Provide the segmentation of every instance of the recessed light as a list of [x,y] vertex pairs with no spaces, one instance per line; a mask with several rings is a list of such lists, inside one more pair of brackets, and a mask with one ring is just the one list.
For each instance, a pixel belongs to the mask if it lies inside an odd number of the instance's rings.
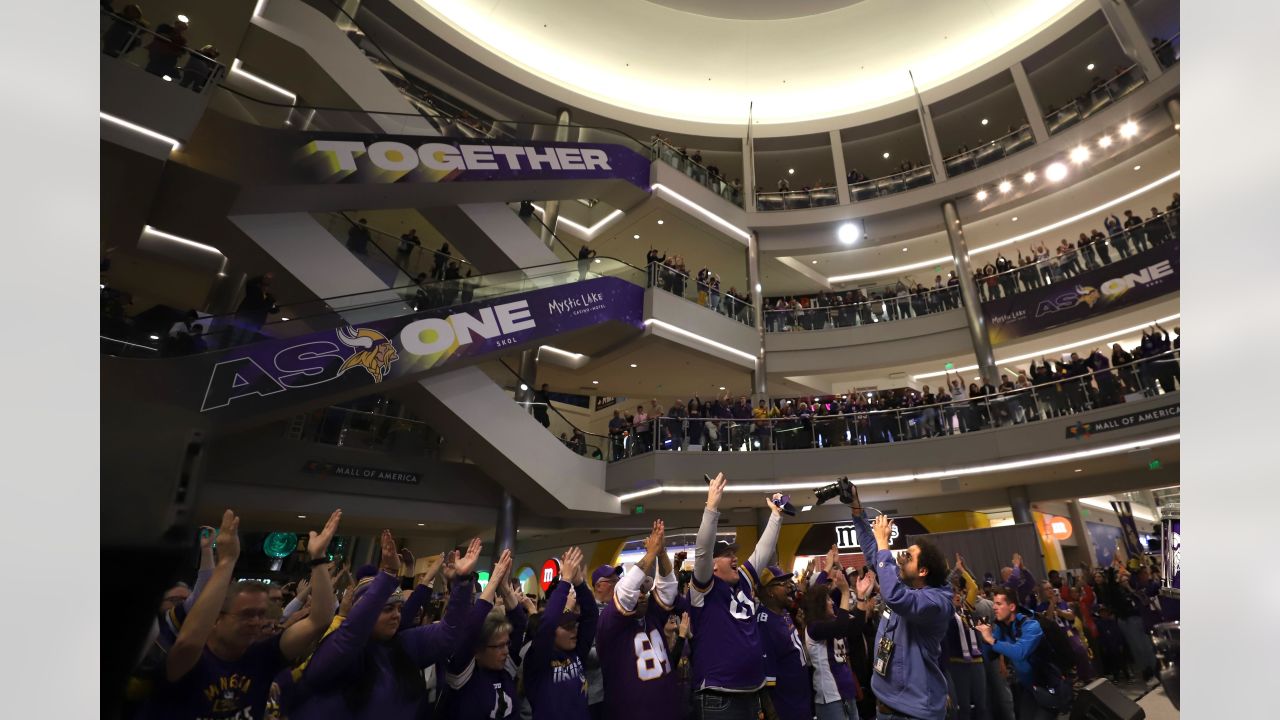
[[1140,165],[1135,165],[1133,168],[1134,171],[1138,171],[1141,170],[1142,166]]
[[902,252],[908,252],[908,248],[904,247],[903,249],[902,247]]
[[811,264],[815,264],[814,265],[818,264],[818,259],[817,261],[816,259],[811,261]]
[[888,152],[884,152],[882,156],[884,159],[888,159],[890,157],[890,153]]
[[157,335],[153,334],[149,336],[150,340],[157,341],[161,338]]
[[1046,168],[1045,173],[1046,178],[1052,182],[1057,182],[1065,178],[1068,172],[1067,167],[1059,161],[1051,164]]
[[984,126],[988,125],[989,121],[986,117],[981,120],[981,125]]
[[1128,121],[1121,126],[1119,131],[1121,136],[1124,138],[1130,138],[1136,135],[1138,131],[1138,125],[1133,121]]
[[1180,123],[1175,123],[1173,127],[1175,131],[1180,131]]
[[599,381],[597,380],[593,380],[592,383],[594,385],[598,385],[599,383]]
[[857,226],[851,222],[847,222],[840,225],[837,232],[838,238],[842,244],[849,245],[853,245],[857,240],[858,233]]
[[634,234],[632,238],[637,240],[640,239],[640,235],[638,234]]
[[1082,472],[1082,470],[1081,468],[1077,468],[1073,471],[1076,473],[1078,473]]
[[1013,216],[1011,220],[1013,221],[1011,222],[1017,222],[1019,218],[1017,217],[1019,216]]
[[1006,180],[999,184],[998,188],[1001,193],[1007,193],[1011,191],[1013,184]]
[[1035,173],[1029,170],[1023,177],[1024,182],[1029,184],[1035,181],[1036,177]]
[[724,391],[726,388],[724,386],[720,386],[719,389],[720,391]]
[[290,318],[281,316],[280,320],[283,322],[284,321],[289,321],[290,319]]
[[307,516],[303,514],[299,514],[298,516],[297,514],[297,518],[302,519],[306,519]]
[[176,18],[179,22],[185,23],[189,23],[188,17],[183,14],[179,14]]
[[793,175],[795,172],[794,168],[789,168],[787,172],[788,172],[789,175]]
[[416,524],[420,527],[424,527],[425,525],[425,523],[418,523]]
[[1088,159],[1090,155],[1088,148],[1082,145],[1072,149],[1069,156],[1071,161],[1077,164],[1082,163]]
[[1099,147],[1105,149],[1111,146],[1113,141],[1110,135],[1106,135],[1099,139],[1098,144]]
[[987,191],[983,190],[979,190],[976,194],[976,199],[981,202],[986,200],[988,196]]
[[633,369],[638,367],[637,364],[631,362],[630,367],[633,368]]
[[1093,63],[1089,63],[1086,68],[1087,71],[1091,71],[1095,69],[1095,64]]
[[162,77],[164,81],[168,82],[172,82],[172,77],[168,75],[163,75]]
[[662,225],[664,224],[664,220],[660,219],[656,221],[658,225]]

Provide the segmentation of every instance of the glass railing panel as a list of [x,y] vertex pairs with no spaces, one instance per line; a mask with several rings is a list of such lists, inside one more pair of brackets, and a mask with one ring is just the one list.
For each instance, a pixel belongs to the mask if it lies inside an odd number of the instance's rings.
[[852,202],[863,201],[894,194],[933,183],[934,178],[932,169],[928,166],[921,166],[888,176],[874,179],[862,179],[850,184],[849,189],[850,197]]
[[1033,366],[1031,375],[1007,380],[998,391],[983,395],[975,383],[957,399],[946,393],[941,401],[923,402],[924,394],[893,391],[876,393],[869,397],[845,395],[828,399],[776,400],[770,408],[753,409],[737,403],[713,401],[701,406],[673,407],[645,417],[627,416],[611,435],[617,460],[657,451],[691,451],[750,452],[893,444],[992,430],[1054,419],[1163,396],[1180,390],[1180,351],[1168,348],[1168,334],[1156,333],[1146,350],[1136,349],[1135,353],[1148,355],[1137,359],[1127,352],[1092,356],[1080,362]]
[[376,255],[393,263],[404,277],[403,281],[388,284],[405,285],[415,281],[421,275],[425,275],[427,280],[443,280],[448,275],[457,274],[458,278],[479,274],[471,263],[459,255],[457,249],[446,243],[440,248],[426,247],[418,236],[407,233],[397,236],[367,224],[362,225],[368,233],[368,238],[350,236],[359,224],[359,214],[339,213],[318,213],[317,218],[334,236],[345,241],[349,249],[353,243],[358,246],[363,242],[366,247],[365,257]]
[[137,23],[143,18],[135,5],[127,5],[118,13],[106,8],[101,8],[100,47],[103,54],[138,67],[151,74],[197,93],[203,93],[218,83],[226,74],[226,67],[216,60],[219,52],[209,44],[193,49],[186,35],[185,24],[179,21],[161,23],[153,30]]
[[438,454],[444,442],[443,437],[426,423],[420,420],[388,414],[384,412],[363,410],[331,405],[297,417],[286,425],[285,434],[287,438],[353,449],[420,456]]
[[706,280],[659,262],[653,262],[648,267],[648,286],[666,291],[707,308],[749,326],[754,326],[754,309],[748,293],[739,293],[735,287],[723,288],[718,285],[718,280]]
[[1034,145],[1034,136],[1029,126],[1025,126],[973,149],[963,148],[956,154],[944,160],[948,177],[954,177],[994,162]]
[[1050,135],[1055,134],[1104,109],[1143,85],[1147,80],[1139,65],[1135,64],[1125,68],[1120,69],[1117,74],[1107,81],[1090,88],[1080,96],[1061,107],[1046,114],[1045,121]]
[[883,295],[875,294],[869,299],[861,299],[853,293],[819,299],[809,297],[810,304],[806,306],[799,299],[785,307],[779,306],[777,298],[766,302],[765,319],[767,332],[811,331],[852,327],[902,320],[933,314],[961,307],[961,298],[958,285],[933,289],[899,292],[890,289]]
[[1180,61],[1180,33],[1178,33],[1168,40],[1162,40],[1153,44],[1152,49],[1154,55],[1161,66],[1166,69],[1171,67]]
[[719,168],[706,166],[698,161],[701,156],[690,156],[685,148],[676,148],[659,136],[653,136],[650,140],[651,153],[665,163],[685,174],[696,182],[727,201],[740,207],[743,207],[743,193],[740,179],[731,181],[723,176]]

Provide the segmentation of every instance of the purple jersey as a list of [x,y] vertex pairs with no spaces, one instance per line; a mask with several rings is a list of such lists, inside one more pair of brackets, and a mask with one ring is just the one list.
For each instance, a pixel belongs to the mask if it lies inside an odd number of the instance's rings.
[[672,610],[661,605],[656,592],[651,596],[646,613],[642,616],[619,608],[619,597],[616,591],[614,600],[606,605],[601,613],[596,644],[604,679],[605,699],[604,716],[613,720],[646,720],[650,718],[677,718],[681,716],[679,680],[673,669],[679,659],[669,657],[664,634],[664,627]]
[[288,664],[280,649],[280,634],[253,644],[239,660],[229,661],[218,658],[205,646],[198,663],[185,675],[174,683],[166,682],[162,671],[155,691],[142,716],[159,720],[260,720],[264,717],[268,694],[273,679]]
[[766,674],[766,682],[771,700],[780,720],[809,720],[813,717],[812,698],[808,665],[798,632],[789,613],[776,614],[762,606],[757,618],[757,623],[765,653],[764,661]]
[[806,630],[805,641],[814,671],[812,680],[815,702],[822,704],[856,699],[857,685],[848,661],[846,642],[848,612],[837,608],[835,622],[816,623]]
[[512,627],[510,635],[510,655],[504,669],[494,670],[480,667],[474,660],[474,649],[480,642],[483,623],[494,605],[481,598],[472,606],[464,627],[464,640],[458,653],[446,663],[445,689],[435,715],[442,720],[499,720],[518,716],[518,710],[515,677],[516,668],[515,661],[527,622],[527,613],[522,606],[507,612],[507,619]]
[[765,685],[764,653],[756,618],[757,612],[752,580],[755,570],[749,561],[739,568],[737,582],[731,583],[712,575],[709,587],[699,587],[696,577],[690,585],[691,627],[694,639],[691,665],[694,690],[716,689],[734,692],[754,692]]
[[588,720],[589,716],[587,697],[587,683],[583,662],[593,643],[598,616],[597,605],[593,595],[584,582],[571,589],[576,593],[581,608],[576,647],[568,652],[555,647],[557,628],[562,618],[571,586],[566,582],[561,582],[552,592],[536,633],[522,663],[525,689],[532,708],[534,719]]

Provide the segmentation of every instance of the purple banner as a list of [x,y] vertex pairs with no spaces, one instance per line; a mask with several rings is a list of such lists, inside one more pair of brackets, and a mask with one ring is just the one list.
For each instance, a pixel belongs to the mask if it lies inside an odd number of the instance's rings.
[[414,136],[383,136],[372,142],[365,136],[346,134],[311,135],[295,156],[298,168],[307,182],[360,184],[478,182],[542,180],[625,180],[647,191],[650,187],[650,159],[631,149],[617,144],[521,141],[498,144],[463,139]]
[[[613,321],[642,328],[644,289],[620,278],[602,277],[503,297],[419,312],[408,311],[400,316],[326,330],[295,338],[263,341],[226,350],[209,372],[200,410],[207,413],[229,408],[238,409],[271,398],[288,402],[311,399],[316,394],[363,389],[374,393],[380,383],[454,365],[508,348]],[[388,304],[388,315],[406,306]]]
[[1130,501],[1111,501],[1111,505],[1121,525],[1121,537],[1129,558],[1141,559],[1145,551],[1139,538]]
[[1072,278],[1016,295],[983,303],[982,308],[987,319],[992,346],[999,346],[1052,328],[1102,315],[1177,291],[1179,287],[1179,241],[1170,241],[1147,251],[1080,274]]

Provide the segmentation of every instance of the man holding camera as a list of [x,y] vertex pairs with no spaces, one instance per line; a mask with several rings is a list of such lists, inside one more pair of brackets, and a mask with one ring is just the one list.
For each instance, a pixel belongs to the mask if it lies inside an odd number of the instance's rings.
[[781,522],[780,494],[765,499],[772,513],[750,557],[742,568],[738,563],[735,544],[715,540],[719,517],[718,505],[728,481],[721,472],[710,481],[706,505],[696,538],[693,576],[689,594],[691,623],[695,641],[692,647],[691,669],[696,720],[758,720],[760,709],[759,693],[766,683],[764,649],[757,623],[757,601],[754,588],[760,579],[757,569],[766,567],[774,555]]
[[[993,605],[996,625],[982,624],[976,627],[993,652],[1007,658],[1016,676],[1013,690],[1017,720],[1055,720],[1059,712],[1065,711],[1071,702],[1071,686],[1063,680],[1059,670],[1046,662],[1040,649],[1044,635],[1039,623],[1033,616],[1019,612],[1018,591],[1007,587],[1002,587],[995,590]],[[1055,708],[1046,706],[1060,704]]]
[[876,571],[886,608],[878,628],[875,644],[871,687],[877,697],[877,720],[945,720],[948,707],[948,687],[942,665],[942,644],[954,615],[952,594],[948,588],[946,563],[939,549],[923,539],[895,555],[889,548],[894,522],[882,514],[868,524],[855,487],[843,477],[840,482],[840,499],[849,505],[859,544],[868,564]]

